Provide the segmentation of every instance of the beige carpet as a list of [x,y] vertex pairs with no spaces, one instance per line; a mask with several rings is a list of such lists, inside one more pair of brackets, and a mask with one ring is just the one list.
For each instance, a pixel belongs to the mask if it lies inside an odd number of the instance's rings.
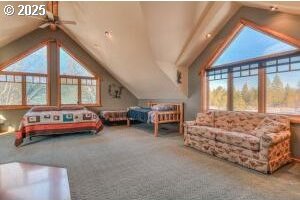
[[179,134],[171,130],[160,130],[164,133],[158,138],[153,137],[151,128],[139,125],[129,128],[125,126],[105,127],[103,134],[95,136],[88,134],[77,134],[63,136],[34,138],[32,143],[16,149],[13,145],[13,135],[0,136],[0,163],[19,161],[56,166],[66,167],[68,171],[72,200],[99,200],[105,199],[118,200],[153,199],[171,200],[176,199],[181,200],[185,199],[204,200],[233,200],[237,199],[254,200],[300,200],[300,164],[291,164],[286,166],[270,176],[259,173],[183,146],[183,139]]

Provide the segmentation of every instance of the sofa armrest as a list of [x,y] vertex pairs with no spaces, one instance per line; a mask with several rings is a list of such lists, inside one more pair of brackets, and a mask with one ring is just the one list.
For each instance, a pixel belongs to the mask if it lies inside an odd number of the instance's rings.
[[196,125],[196,121],[195,120],[193,121],[185,121],[184,123],[184,127],[191,126],[192,126]]
[[290,131],[282,131],[278,133],[270,133],[264,134],[261,138],[261,146],[264,147],[269,147],[277,144],[289,138],[290,138],[291,134]]

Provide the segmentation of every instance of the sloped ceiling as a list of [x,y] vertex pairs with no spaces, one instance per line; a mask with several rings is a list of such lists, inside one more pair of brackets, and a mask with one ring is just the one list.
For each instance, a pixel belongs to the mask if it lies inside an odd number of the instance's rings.
[[[15,13],[14,15],[10,16],[5,15],[3,11],[5,6],[10,5],[15,6],[13,7],[18,8],[16,7],[22,3],[20,2],[5,2],[1,1],[0,4],[0,47],[5,46],[5,45],[34,30],[39,26],[40,22],[39,20],[33,18],[21,16],[19,16]],[[26,2],[27,5],[34,5],[32,4],[38,5],[47,4],[44,2]]]
[[[228,2],[59,2],[59,17],[63,20],[73,20],[77,22],[77,26],[66,25],[61,28],[74,39],[139,99],[174,99],[185,98],[187,94],[187,87],[183,87],[176,82],[177,70],[187,70],[189,66],[202,51],[213,37],[236,12],[242,4]],[[5,45],[38,27],[40,22],[35,19],[27,17],[6,16],[1,12],[0,24],[0,47]],[[276,2],[282,11],[293,13],[300,13],[300,6],[290,2]],[[270,3],[262,2],[241,2],[244,5],[269,9]],[[111,32],[112,37],[108,38],[104,35],[105,30]],[[0,7],[1,11],[8,2],[1,2]],[[21,4],[20,2],[10,2],[11,6]],[[212,33],[212,37],[208,39],[206,37],[207,33]],[[187,82],[187,77],[183,77],[183,81]]]
[[283,12],[287,13],[299,15],[300,13],[300,2],[294,1],[277,1],[273,2],[261,1],[250,1],[248,2],[246,1],[241,3],[246,6],[259,8],[266,9],[270,9],[270,6],[275,6],[279,9],[277,10]]

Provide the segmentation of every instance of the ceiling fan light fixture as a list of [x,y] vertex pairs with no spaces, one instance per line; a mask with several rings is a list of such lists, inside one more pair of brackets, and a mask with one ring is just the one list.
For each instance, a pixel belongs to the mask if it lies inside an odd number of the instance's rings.
[[110,39],[111,37],[112,39],[112,33],[108,31],[104,31],[106,32],[104,33],[106,37]]
[[273,12],[278,10],[278,7],[274,5],[272,6],[270,6],[270,11],[272,11]]

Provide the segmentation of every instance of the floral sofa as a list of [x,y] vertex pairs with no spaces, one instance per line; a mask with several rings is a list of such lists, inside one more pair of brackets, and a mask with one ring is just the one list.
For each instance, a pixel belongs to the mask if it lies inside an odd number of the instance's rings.
[[290,124],[289,119],[285,116],[246,112],[222,111],[209,111],[205,113],[198,113],[195,121],[186,121],[184,128],[184,144],[202,151],[227,160],[264,173],[272,173],[277,169],[290,161]]

